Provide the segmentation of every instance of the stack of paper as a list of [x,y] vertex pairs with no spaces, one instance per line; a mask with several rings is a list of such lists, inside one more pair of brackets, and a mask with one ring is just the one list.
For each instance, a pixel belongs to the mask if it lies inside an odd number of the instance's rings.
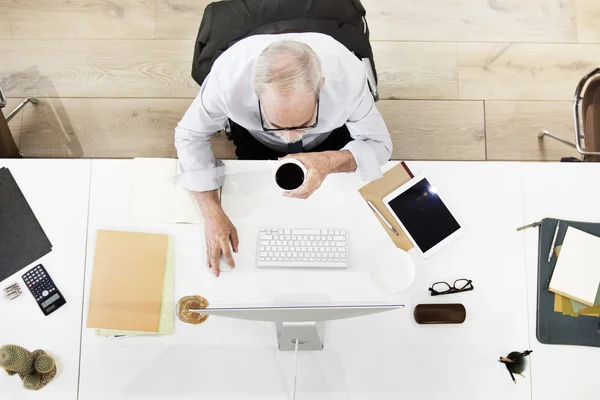
[[96,334],[100,336],[118,336],[160,334],[172,334],[174,326],[174,298],[173,294],[174,278],[174,255],[173,242],[167,235],[142,233],[98,230],[88,316],[87,327],[97,329]]
[[549,290],[555,293],[555,311],[576,317],[580,315],[600,317],[600,238],[569,226],[562,245],[556,249],[557,261],[549,286]]

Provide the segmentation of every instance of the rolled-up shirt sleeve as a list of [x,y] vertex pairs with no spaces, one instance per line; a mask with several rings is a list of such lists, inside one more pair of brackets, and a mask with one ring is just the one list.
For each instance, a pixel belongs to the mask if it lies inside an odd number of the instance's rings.
[[381,165],[385,164],[391,157],[393,147],[391,137],[382,116],[376,107],[365,77],[358,105],[354,111],[350,116],[346,124],[351,136],[354,140],[348,143],[342,150],[349,150],[353,155],[357,165],[357,172],[362,180],[368,181],[380,178],[382,176]]
[[217,80],[211,73],[207,76],[197,96],[175,129],[175,144],[179,160],[178,174],[177,179],[180,185],[189,190],[200,192],[214,190],[222,186],[224,178],[224,166],[221,161],[215,159],[210,139],[218,131],[225,127],[227,119],[226,109],[222,96],[222,92]]

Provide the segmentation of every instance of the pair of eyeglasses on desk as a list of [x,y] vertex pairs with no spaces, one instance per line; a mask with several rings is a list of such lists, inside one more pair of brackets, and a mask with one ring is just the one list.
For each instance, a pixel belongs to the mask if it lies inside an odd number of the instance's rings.
[[431,296],[436,296],[470,291],[474,289],[474,287],[471,280],[465,279],[457,279],[452,286],[446,282],[437,282],[432,285],[429,289]]

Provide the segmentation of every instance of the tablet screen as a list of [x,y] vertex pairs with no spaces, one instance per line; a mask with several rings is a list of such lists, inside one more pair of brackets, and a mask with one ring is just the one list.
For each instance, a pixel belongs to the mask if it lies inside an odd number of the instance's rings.
[[429,183],[427,179],[423,179],[393,199],[388,203],[391,208],[420,249],[424,253],[428,251],[450,235],[460,229],[459,224],[437,194],[437,191]]

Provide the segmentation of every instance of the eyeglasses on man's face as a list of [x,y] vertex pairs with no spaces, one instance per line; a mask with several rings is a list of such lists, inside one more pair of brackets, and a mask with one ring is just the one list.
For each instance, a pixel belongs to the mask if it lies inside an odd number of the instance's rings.
[[290,131],[297,131],[311,129],[316,127],[318,123],[319,115],[319,100],[317,97],[316,104],[316,109],[311,118],[311,122],[314,117],[314,123],[310,125],[306,125],[294,127],[270,127],[272,126],[267,127],[265,123],[266,118],[264,118],[261,103],[259,98],[258,105],[261,122],[262,127],[263,131],[267,132]]
[[465,279],[457,279],[452,286],[446,282],[437,282],[432,285],[429,289],[432,296],[444,295],[448,294],[464,292],[473,290],[474,288],[471,280]]

